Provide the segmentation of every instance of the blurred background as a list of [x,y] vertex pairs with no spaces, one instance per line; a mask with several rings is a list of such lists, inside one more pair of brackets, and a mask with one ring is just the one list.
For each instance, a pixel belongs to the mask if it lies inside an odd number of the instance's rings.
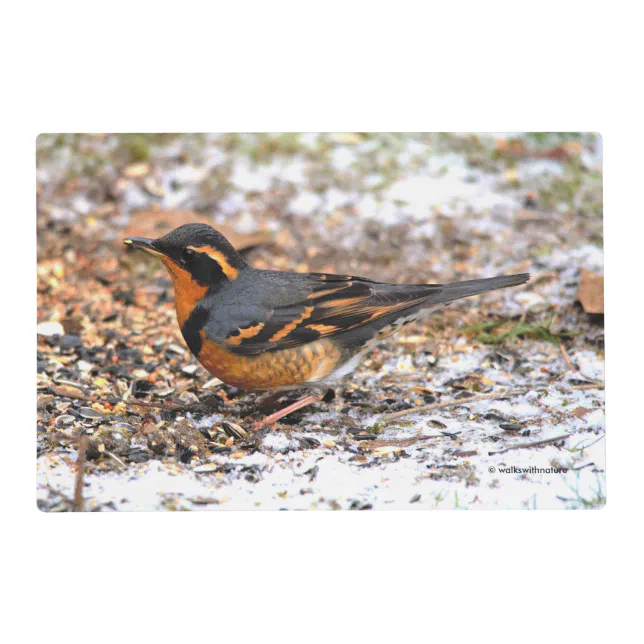
[[497,135],[458,134],[288,133],[284,134],[121,134],[99,135],[66,134],[40,135],[37,141],[38,238],[39,260],[73,266],[78,252],[97,260],[96,269],[108,271],[123,236],[133,234],[155,237],[188,221],[205,221],[219,227],[238,248],[256,248],[254,263],[281,269],[349,272],[386,280],[428,282],[524,270],[532,263],[537,271],[562,271],[571,254],[594,270],[601,269],[602,226],[601,171],[601,140],[596,135],[577,133],[521,133]]

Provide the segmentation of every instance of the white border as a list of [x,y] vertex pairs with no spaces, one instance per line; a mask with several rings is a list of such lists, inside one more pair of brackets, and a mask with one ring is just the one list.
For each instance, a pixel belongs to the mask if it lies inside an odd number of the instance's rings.
[[[642,159],[640,23],[621,2],[598,10],[588,3],[407,3],[244,3],[233,11],[227,4],[48,3],[17,9],[3,21],[5,136],[2,158],[3,264],[3,475],[5,587],[9,592],[6,626],[26,640],[57,641],[172,640],[195,637],[323,641],[334,635],[342,641],[408,641],[422,638],[564,640],[598,641],[637,629],[641,567],[640,489],[642,337],[641,333]],[[33,324],[35,320],[34,145],[37,133],[51,131],[301,131],[314,130],[594,130],[603,133],[605,162],[608,448],[608,508],[601,512],[377,513],[195,513],[191,515],[49,516],[36,512],[34,501]]]

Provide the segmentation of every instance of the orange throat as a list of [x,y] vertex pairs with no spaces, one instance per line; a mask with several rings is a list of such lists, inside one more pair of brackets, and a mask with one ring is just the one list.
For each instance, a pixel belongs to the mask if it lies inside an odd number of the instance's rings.
[[197,304],[207,293],[208,287],[198,284],[192,277],[189,272],[183,269],[169,259],[162,259],[162,260],[172,279],[174,287],[175,303],[175,308],[179,326],[182,328]]

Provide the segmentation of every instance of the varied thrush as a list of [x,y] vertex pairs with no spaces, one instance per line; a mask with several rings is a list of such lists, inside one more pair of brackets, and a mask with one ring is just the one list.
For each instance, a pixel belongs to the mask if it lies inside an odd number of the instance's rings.
[[188,347],[206,369],[227,384],[244,389],[270,390],[309,389],[311,394],[258,422],[256,428],[269,425],[295,410],[322,399],[331,385],[353,372],[366,352],[410,322],[445,306],[454,300],[525,283],[529,278],[528,273],[446,284],[387,284],[355,276],[320,273],[296,273],[253,269],[218,231],[205,224],[185,224],[158,239],[128,237],[123,242],[159,258],[165,265],[174,283],[177,320]]

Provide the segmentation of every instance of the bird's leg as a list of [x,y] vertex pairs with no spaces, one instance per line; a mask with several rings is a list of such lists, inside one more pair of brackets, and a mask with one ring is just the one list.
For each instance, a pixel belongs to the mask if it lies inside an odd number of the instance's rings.
[[305,396],[284,408],[260,420],[253,428],[256,431],[265,427],[273,424],[282,418],[291,413],[304,407],[328,398],[327,394],[330,390],[322,390]]

